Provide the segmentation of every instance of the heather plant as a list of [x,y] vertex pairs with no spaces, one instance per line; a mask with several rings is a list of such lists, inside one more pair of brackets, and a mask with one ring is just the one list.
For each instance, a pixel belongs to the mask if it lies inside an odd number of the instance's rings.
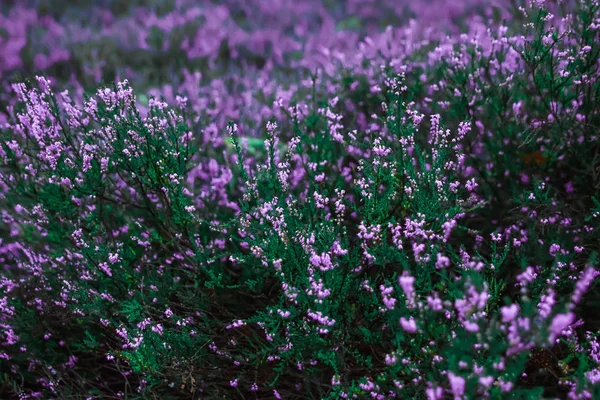
[[[122,25],[106,22],[105,43],[124,29],[134,41],[110,44],[156,61],[168,54],[179,63],[145,71],[140,65],[130,65],[133,87],[125,80],[88,90],[93,79],[114,78],[123,61],[116,51],[100,66],[101,57],[88,59],[96,78],[53,76],[49,60],[45,75],[12,82],[0,98],[4,119],[0,119],[0,393],[2,398],[374,398],[457,399],[552,398],[591,399],[600,397],[600,370],[597,271],[598,237],[595,224],[600,212],[597,151],[599,6],[595,0],[549,3],[538,1],[483,9],[479,16],[458,18],[478,1],[452,9],[451,35],[412,23],[379,31],[383,23],[403,24],[404,6],[389,1],[369,2],[357,17],[356,3],[311,6],[279,2],[270,7],[234,3],[222,5],[159,2],[138,25],[128,25],[130,10],[105,1]],[[66,12],[57,7],[45,20],[52,34],[63,35],[53,22]],[[302,17],[285,16],[269,25],[278,10],[293,10]],[[70,53],[74,68],[91,47]],[[285,32],[285,40],[273,41],[274,32]],[[307,33],[317,27],[325,40]]]

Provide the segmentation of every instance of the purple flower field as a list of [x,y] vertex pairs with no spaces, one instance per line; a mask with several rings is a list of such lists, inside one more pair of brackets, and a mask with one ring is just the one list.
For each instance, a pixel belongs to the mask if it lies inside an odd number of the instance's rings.
[[600,3],[596,0],[301,0],[96,0],[3,0],[0,11],[0,399],[574,399],[600,399],[600,231]]

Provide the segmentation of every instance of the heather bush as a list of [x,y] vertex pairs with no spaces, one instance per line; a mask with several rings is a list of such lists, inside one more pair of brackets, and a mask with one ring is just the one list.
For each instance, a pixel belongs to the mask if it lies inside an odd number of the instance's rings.
[[551,2],[537,1],[508,5],[470,1],[442,9],[452,18],[426,29],[438,16],[423,10],[440,3],[350,2],[275,2],[271,5],[229,1],[222,4],[158,1],[144,9],[108,1],[93,6],[107,12],[89,27],[77,20],[79,3],[70,11],[62,2],[31,2],[33,9],[9,7],[7,21],[18,16],[62,39],[49,44],[59,49],[40,59],[30,25],[12,25],[0,39],[13,44],[0,70],[19,73],[1,81],[0,108],[0,398],[95,398],[460,399],[551,398],[592,399],[600,397],[600,321],[594,311],[600,304],[596,279],[600,207],[598,141],[600,86],[600,5],[594,0]]

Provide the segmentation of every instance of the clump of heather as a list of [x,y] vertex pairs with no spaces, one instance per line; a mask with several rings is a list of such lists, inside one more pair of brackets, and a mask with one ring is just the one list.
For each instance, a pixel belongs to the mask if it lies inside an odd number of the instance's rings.
[[[312,8],[283,1],[272,8],[231,4],[197,7],[181,0],[171,8],[147,11],[136,40],[119,44],[157,58],[171,54],[182,60],[171,81],[155,80],[131,65],[131,78],[91,88],[89,83],[104,77],[99,63],[68,77],[53,75],[50,60],[43,75],[2,82],[0,126],[0,398],[92,398],[463,399],[546,398],[591,399],[600,397],[600,321],[594,311],[600,302],[597,288],[600,199],[597,127],[600,123],[600,6],[596,0],[548,3],[540,0],[490,6],[473,1],[451,10],[455,20],[430,29],[402,18],[405,9],[387,1],[337,8],[329,4]],[[28,27],[10,29],[6,41],[16,41],[6,72],[28,62],[15,55],[28,44],[20,39]],[[105,39],[134,25],[117,24],[108,13],[100,22]],[[53,33],[63,38],[61,31],[51,15],[43,17]],[[57,62],[83,57],[73,48]],[[278,9],[298,12],[272,22]],[[319,27],[324,40],[308,33]],[[107,66],[109,76],[121,65]],[[283,40],[271,41],[277,31]]]

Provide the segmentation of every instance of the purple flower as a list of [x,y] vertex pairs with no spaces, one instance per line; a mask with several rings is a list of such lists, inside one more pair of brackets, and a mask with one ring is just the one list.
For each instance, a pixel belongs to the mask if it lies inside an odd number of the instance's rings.
[[573,323],[575,316],[573,312],[562,314],[557,314],[554,318],[549,328],[550,332],[549,338],[549,342],[552,343],[555,341],[557,337],[561,335],[563,330],[570,326]]
[[465,387],[465,379],[459,376],[454,375],[452,372],[448,372],[448,377],[453,394],[455,397],[455,399],[460,399],[460,396],[464,395]]
[[517,316],[519,312],[519,308],[517,304],[511,304],[513,305],[503,307],[501,308],[502,322],[506,323],[514,320]]
[[402,327],[406,332],[411,333],[415,333],[417,330],[417,326],[415,321],[413,317],[411,317],[408,319],[401,317],[400,319],[400,323]]

